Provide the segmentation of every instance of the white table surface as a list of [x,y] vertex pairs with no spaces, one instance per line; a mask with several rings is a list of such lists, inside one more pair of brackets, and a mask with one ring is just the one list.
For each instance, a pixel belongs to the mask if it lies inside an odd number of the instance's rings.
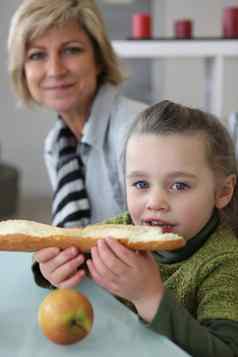
[[56,345],[43,336],[37,322],[37,314],[39,305],[50,290],[37,287],[33,281],[31,270],[31,253],[18,253],[0,252],[0,282],[1,286],[0,303],[0,357],[35,357],[60,356],[99,357],[125,357],[129,356],[144,357],[158,356],[165,357],[184,357],[189,356],[167,339],[146,328],[138,321],[137,316],[106,292],[91,281],[87,280],[80,284],[80,290],[88,296],[93,305],[95,316],[93,328],[90,335],[79,343],[68,346]]

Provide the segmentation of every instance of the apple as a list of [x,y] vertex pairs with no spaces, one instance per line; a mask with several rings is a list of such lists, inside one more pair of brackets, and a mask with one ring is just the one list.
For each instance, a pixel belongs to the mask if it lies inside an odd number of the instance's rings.
[[38,315],[38,323],[44,335],[50,340],[55,343],[64,345],[76,343],[87,336],[90,332],[92,328],[94,316],[92,306],[87,297],[79,292],[72,289],[60,288],[62,289],[57,289],[48,294],[39,306]]

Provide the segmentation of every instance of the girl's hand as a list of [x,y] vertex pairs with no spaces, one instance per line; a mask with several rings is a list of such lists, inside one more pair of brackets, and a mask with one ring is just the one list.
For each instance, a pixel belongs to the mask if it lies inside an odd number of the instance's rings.
[[156,262],[151,254],[143,252],[136,252],[128,249],[115,240],[109,238],[107,239],[98,241],[97,246],[91,249],[92,259],[87,261],[88,268],[94,280],[100,285],[114,294],[131,301],[135,306],[140,316],[147,321],[151,321],[155,315],[163,295],[164,291],[164,287],[161,279],[159,270]]
[[84,261],[84,255],[80,254],[77,248],[73,247],[68,248],[62,251],[59,248],[53,247],[39,250],[34,256],[35,260],[39,263],[40,270],[42,274],[50,283],[56,287],[61,288],[70,288],[74,287],[79,284],[80,281],[85,274],[84,270],[77,270]]

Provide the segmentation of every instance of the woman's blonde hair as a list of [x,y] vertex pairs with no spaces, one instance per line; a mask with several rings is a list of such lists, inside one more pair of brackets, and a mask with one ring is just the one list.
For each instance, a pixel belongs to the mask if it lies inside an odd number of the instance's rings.
[[117,57],[108,38],[103,20],[98,8],[94,0],[24,0],[15,13],[11,22],[8,40],[9,71],[12,84],[15,92],[22,102],[28,105],[32,104],[34,100],[29,92],[24,73],[24,67],[26,47],[28,42],[42,35],[53,26],[59,26],[71,21],[76,21],[89,37],[93,46],[96,62],[101,65],[102,70],[98,79],[100,85],[107,82],[117,85],[123,80],[123,76],[119,66],[119,62]]

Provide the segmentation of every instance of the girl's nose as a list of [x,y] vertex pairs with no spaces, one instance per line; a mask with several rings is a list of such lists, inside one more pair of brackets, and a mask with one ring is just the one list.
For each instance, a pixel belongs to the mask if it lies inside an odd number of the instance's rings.
[[149,195],[147,203],[147,209],[156,211],[165,210],[165,211],[169,209],[169,204],[167,194],[162,190],[155,189],[157,190],[152,190]]
[[59,54],[53,54],[50,56],[49,57],[47,65],[47,72],[49,76],[59,76],[64,74],[66,70],[66,68]]

